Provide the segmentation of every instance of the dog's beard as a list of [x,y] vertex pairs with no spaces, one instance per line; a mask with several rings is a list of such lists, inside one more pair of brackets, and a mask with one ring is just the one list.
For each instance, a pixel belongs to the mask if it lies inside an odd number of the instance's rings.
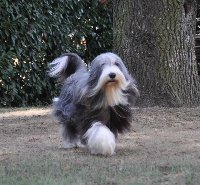
[[[96,92],[100,90],[101,89],[104,91],[108,105],[111,106],[119,105],[120,104],[124,105],[128,104],[127,97],[124,95],[123,90],[125,90],[127,87],[129,83],[125,78],[123,74],[116,65],[111,67],[108,67],[104,68],[100,77],[97,85],[95,89]],[[114,73],[116,75],[115,78],[111,78],[109,75],[110,73]]]

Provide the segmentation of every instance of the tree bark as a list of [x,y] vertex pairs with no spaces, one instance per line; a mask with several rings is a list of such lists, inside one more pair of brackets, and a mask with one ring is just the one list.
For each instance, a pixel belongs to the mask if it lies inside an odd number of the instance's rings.
[[114,0],[113,21],[114,40],[113,49],[125,62],[129,70],[136,77],[141,94],[138,104],[142,106],[153,106],[157,105],[172,106],[197,106],[200,102],[200,84],[198,79],[196,59],[194,47],[195,45],[195,29],[196,7],[196,0],[125,0]]

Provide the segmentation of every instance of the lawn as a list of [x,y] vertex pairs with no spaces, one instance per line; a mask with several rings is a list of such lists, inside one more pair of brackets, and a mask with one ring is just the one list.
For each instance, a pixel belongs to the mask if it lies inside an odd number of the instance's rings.
[[119,136],[117,140],[116,154],[110,157],[98,155],[91,155],[86,148],[69,149],[67,150],[62,148],[62,140],[60,134],[60,126],[56,120],[51,115],[51,108],[2,109],[0,109],[0,184],[5,185],[61,185],[65,184],[76,185],[130,185],[159,185],[163,184],[176,185],[186,185],[199,184],[200,180],[200,108],[166,108],[154,107],[152,108],[135,108],[131,132]]

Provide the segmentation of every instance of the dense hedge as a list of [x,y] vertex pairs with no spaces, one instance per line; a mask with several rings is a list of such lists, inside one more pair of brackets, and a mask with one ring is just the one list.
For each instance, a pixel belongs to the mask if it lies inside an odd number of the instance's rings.
[[47,68],[47,64],[66,50],[78,53],[86,62],[90,62],[93,57],[102,52],[110,51],[112,47],[112,5],[109,1],[87,0],[73,1],[75,0],[31,0],[27,1],[23,0],[1,0],[0,5],[0,37],[1,41],[0,50],[0,106],[24,106],[41,105],[50,104],[52,97],[57,95],[59,87],[54,85],[53,80],[48,77],[46,72]]

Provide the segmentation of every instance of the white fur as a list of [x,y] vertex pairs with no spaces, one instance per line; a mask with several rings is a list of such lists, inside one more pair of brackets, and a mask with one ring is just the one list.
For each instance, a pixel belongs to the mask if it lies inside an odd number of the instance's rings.
[[68,56],[62,56],[64,57],[57,58],[50,63],[50,67],[49,76],[51,77],[55,77],[59,75],[65,68],[66,70],[67,64]]
[[64,140],[63,147],[63,148],[68,149],[76,147],[75,143],[73,143],[67,140]]
[[53,99],[53,104],[57,103],[59,100],[59,99],[60,98],[56,97],[54,98]]
[[93,124],[91,128],[87,130],[87,131],[83,137],[87,139],[87,144],[89,149],[92,155],[93,154],[98,154],[109,155],[113,155],[115,152],[115,148],[116,144],[115,141],[115,137],[113,133],[104,125],[99,122],[97,122]]
[[117,66],[106,66],[103,70],[98,82],[97,86],[96,87],[97,91],[98,90],[101,88],[102,88],[103,85],[110,80],[109,74],[112,73],[116,73],[117,77],[116,75],[116,80],[119,80],[120,81],[120,85],[121,89],[125,89],[127,87],[127,83],[125,78],[123,74]]
[[114,107],[116,105],[122,104],[123,105],[127,105],[128,103],[127,97],[124,94],[121,89],[117,88],[114,88],[106,87],[105,92],[106,90],[106,95],[107,101],[109,106]]
[[[128,85],[129,85],[129,81],[126,80],[123,74],[117,66],[110,65],[112,66],[105,66],[100,77],[97,85],[95,89],[95,91],[97,91],[103,87],[105,91],[108,105],[111,106],[120,105],[118,104],[127,105],[128,103],[126,95],[123,94],[122,90],[125,90]],[[111,78],[109,76],[110,73],[115,73],[116,75],[115,79],[114,77],[114,82],[110,82]],[[115,85],[116,82],[119,85]]]
[[68,149],[78,147],[85,147],[81,142],[80,140],[75,140],[72,142],[68,141],[70,140],[65,140],[63,146],[63,148]]

